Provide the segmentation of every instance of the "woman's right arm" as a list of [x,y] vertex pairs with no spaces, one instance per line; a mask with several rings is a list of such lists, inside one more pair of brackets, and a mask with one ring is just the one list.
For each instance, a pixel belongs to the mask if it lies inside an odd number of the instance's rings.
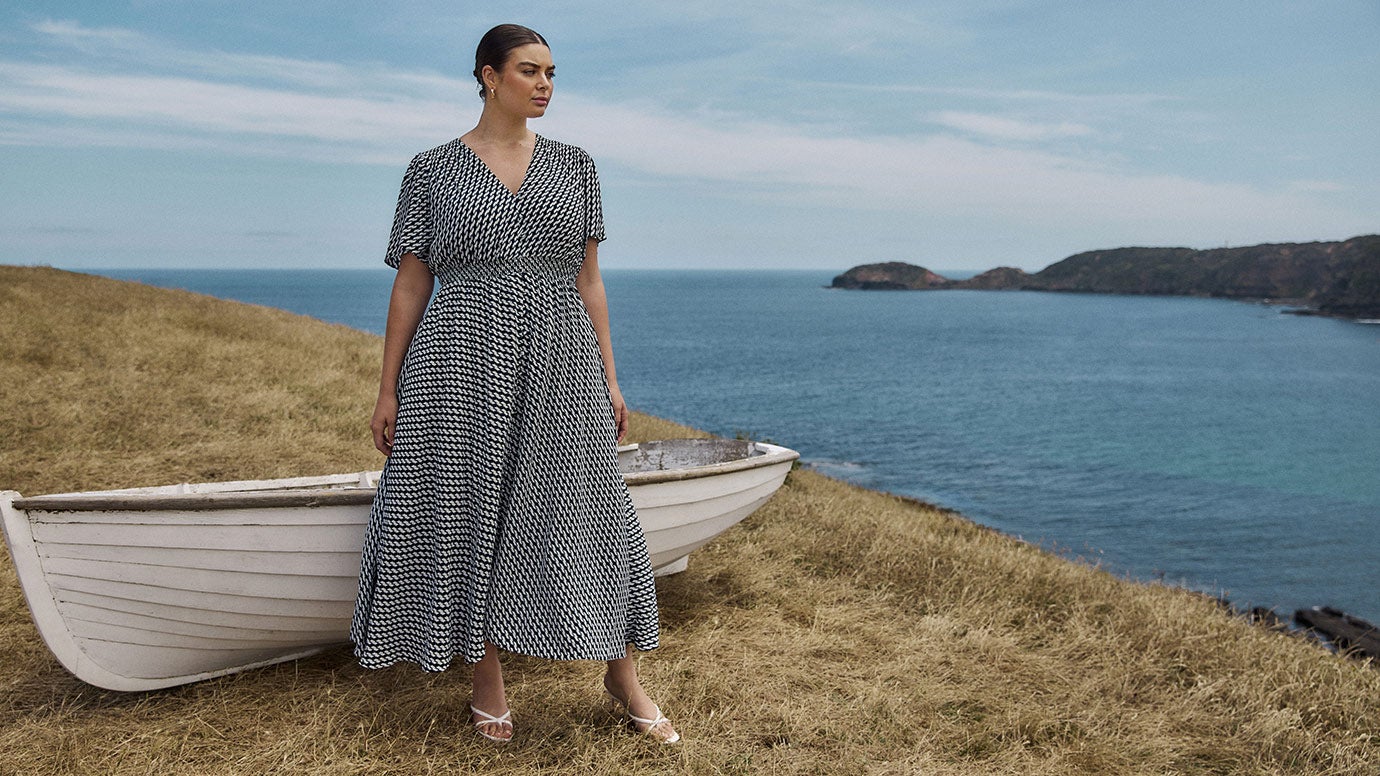
[[397,385],[404,359],[434,289],[434,277],[429,268],[411,252],[402,256],[392,289],[385,332],[383,362],[378,400],[370,425],[376,448],[386,455],[390,454],[393,440],[398,409]]

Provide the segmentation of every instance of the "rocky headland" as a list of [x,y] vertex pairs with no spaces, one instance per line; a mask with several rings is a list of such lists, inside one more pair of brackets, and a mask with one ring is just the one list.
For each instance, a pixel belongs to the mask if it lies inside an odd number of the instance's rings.
[[1078,253],[1033,274],[1011,267],[999,267],[965,280],[950,280],[923,267],[901,262],[859,265],[835,277],[830,287],[854,289],[931,290],[942,289],[1021,290],[1154,295],[1182,295],[1283,301],[1305,306],[1305,312],[1356,318],[1380,318],[1380,235],[1365,235],[1338,242],[1265,244],[1247,247],[1211,249],[1129,247]]

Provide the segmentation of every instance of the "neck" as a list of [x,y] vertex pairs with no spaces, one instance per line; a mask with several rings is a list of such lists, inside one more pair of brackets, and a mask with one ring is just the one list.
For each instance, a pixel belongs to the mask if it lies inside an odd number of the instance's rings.
[[527,125],[525,117],[508,113],[486,102],[478,123],[468,134],[481,141],[494,144],[524,144],[532,140],[532,134]]

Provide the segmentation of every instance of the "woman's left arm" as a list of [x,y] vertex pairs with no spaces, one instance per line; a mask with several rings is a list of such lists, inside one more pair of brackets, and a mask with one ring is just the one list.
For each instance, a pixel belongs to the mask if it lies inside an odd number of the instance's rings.
[[618,387],[612,349],[606,295],[598,267],[597,256],[598,241],[591,238],[586,241],[584,261],[575,281],[597,338],[613,408],[617,440],[620,444],[628,431],[628,410]]

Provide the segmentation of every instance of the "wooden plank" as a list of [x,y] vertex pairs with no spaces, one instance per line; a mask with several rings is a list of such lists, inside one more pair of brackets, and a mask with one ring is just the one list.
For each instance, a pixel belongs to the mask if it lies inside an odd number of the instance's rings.
[[763,501],[747,502],[736,510],[716,516],[693,526],[675,526],[658,531],[648,532],[649,553],[654,568],[662,564],[686,555],[703,546],[740,521],[757,508]]
[[13,505],[20,510],[63,511],[163,511],[170,510],[193,511],[252,508],[267,509],[362,505],[372,504],[374,489],[342,488],[338,489],[310,489],[301,491],[205,493],[192,493],[172,495],[65,495],[39,496],[16,499]]
[[352,612],[352,606],[335,604],[325,608],[318,605],[312,608],[314,616],[231,612],[218,609],[201,608],[144,600],[134,600],[84,591],[68,590],[62,592],[58,600],[58,608],[63,611],[70,605],[80,605],[186,623],[212,623],[220,626],[277,630],[316,631],[348,630]]
[[337,639],[313,639],[297,634],[285,634],[281,637],[258,639],[237,639],[211,638],[178,634],[160,630],[154,630],[88,621],[74,617],[68,619],[73,635],[79,639],[90,639],[153,647],[176,647],[182,649],[209,650],[284,651]]
[[353,610],[357,589],[357,578],[350,578],[348,595],[335,598],[270,598],[254,595],[238,595],[221,591],[211,592],[179,589],[150,584],[104,579],[94,579],[54,574],[51,581],[56,597],[62,601],[72,592],[147,603],[151,605],[166,605],[252,616],[308,617],[349,618]]
[[770,478],[770,467],[726,473],[711,480],[701,479],[667,481],[628,489],[638,509],[696,502],[713,495],[741,490],[765,478]]
[[269,527],[284,525],[364,525],[367,521],[370,510],[368,504],[294,509],[235,509],[204,511],[169,510],[153,512],[133,511],[32,511],[28,513],[30,522],[52,524],[102,524],[125,525],[133,524],[154,525],[249,525]]
[[95,496],[151,495],[171,495],[193,493],[207,493],[241,491],[306,489],[375,488],[381,472],[376,471],[257,480],[203,482],[115,489],[56,495]]
[[[71,602],[60,604],[60,608],[71,621],[85,623],[94,626],[132,629],[146,632],[218,640],[233,648],[258,646],[263,643],[321,643],[325,641],[339,641],[348,639],[348,622],[330,623],[327,627],[306,629],[296,628],[246,627],[214,622],[189,622],[115,610]],[[86,626],[74,627],[74,633],[81,636],[104,637],[101,632],[86,632]]]
[[146,689],[181,684],[252,667],[314,654],[334,645],[318,645],[291,650],[275,649],[240,650],[232,649],[205,650],[130,644],[78,637],[77,643],[93,662],[112,674],[137,680],[152,680],[145,682],[130,681],[122,690]]
[[284,552],[239,550],[123,547],[111,545],[45,543],[40,550],[41,557],[109,561],[196,569],[277,573],[289,566],[294,575],[327,576],[347,576],[359,573],[361,552],[357,550],[340,552],[300,552],[286,558]]
[[133,548],[169,548],[243,550],[288,553],[299,553],[304,548],[328,552],[361,552],[365,529],[364,525],[330,526],[278,526],[267,528],[260,526],[192,525],[175,527],[134,524],[127,525],[74,523],[64,524],[39,523],[33,525],[33,538],[41,547],[48,543],[102,545]]
[[60,558],[46,560],[47,573],[55,589],[60,589],[60,580],[68,577],[156,586],[176,590],[195,591],[253,597],[292,600],[352,600],[357,593],[357,577],[324,577],[185,569]]
[[658,510],[651,510],[639,516],[643,523],[652,564],[654,569],[683,557],[711,541],[755,511],[775,493],[784,477],[784,470],[780,478],[760,484],[752,490],[730,494],[720,498],[694,505],[693,515],[687,515],[688,506],[674,507],[674,519],[663,519]]
[[685,490],[682,483],[671,483],[654,486],[656,490],[675,488],[679,491],[663,495],[660,491],[647,498],[634,497],[634,503],[645,530],[670,524],[691,523],[698,521],[721,505],[725,508],[757,498],[764,491],[774,491],[785,474],[783,470],[779,475],[763,480],[735,475],[721,489],[709,490],[699,489]]

